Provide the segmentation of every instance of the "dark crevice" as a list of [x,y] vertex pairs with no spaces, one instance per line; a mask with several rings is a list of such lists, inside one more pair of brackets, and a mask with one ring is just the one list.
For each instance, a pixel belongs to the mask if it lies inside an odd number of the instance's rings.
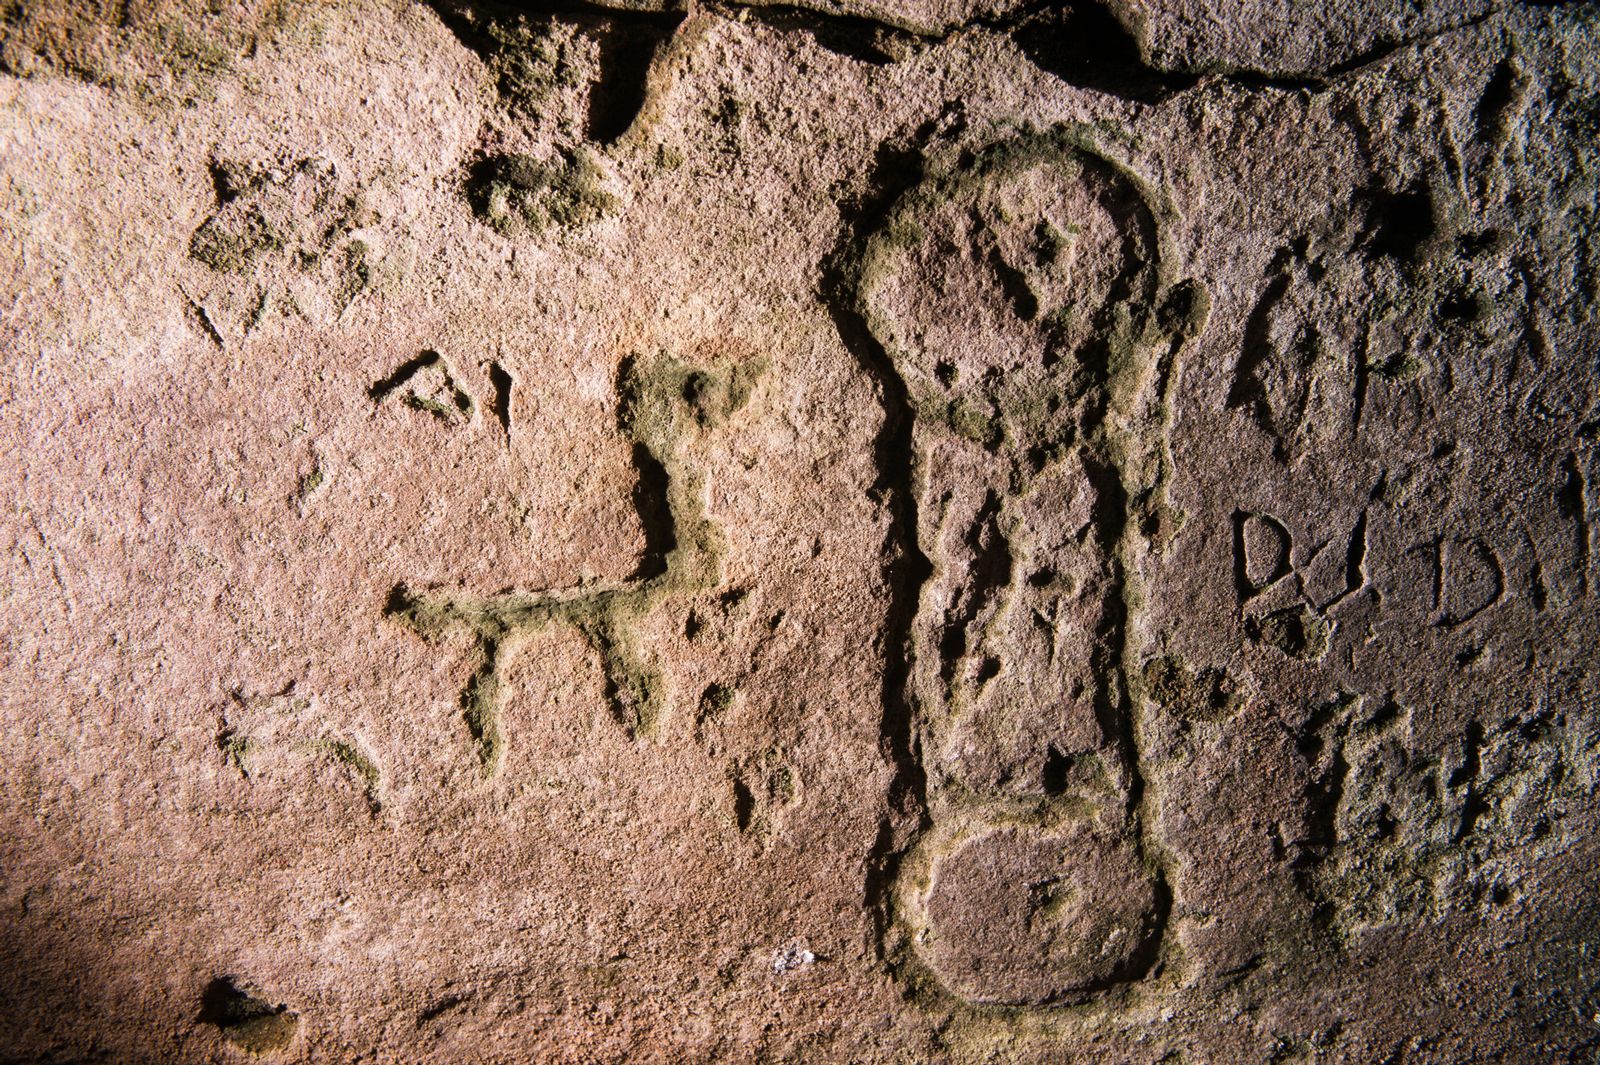
[[1419,181],[1398,192],[1376,189],[1369,193],[1371,204],[1368,228],[1361,242],[1370,258],[1391,257],[1403,263],[1415,262],[1438,231],[1437,210],[1432,191],[1425,182]]
[[1134,36],[1104,7],[1091,5],[1055,6],[1027,17],[1018,24],[1013,35],[1019,47],[1036,65],[1071,85],[1142,103],[1156,103],[1199,82],[1197,75],[1162,73],[1146,65]]
[[465,1003],[466,999],[462,996],[452,995],[447,995],[434,1003],[418,1015],[418,1027],[423,1026],[456,1009]]
[[604,144],[613,143],[630,128],[646,101],[647,75],[658,49],[675,31],[683,16],[675,16],[668,20],[633,20],[626,23],[613,19],[608,31],[596,35],[600,53],[600,74],[591,85],[587,121],[589,139]]
[[1477,26],[1499,13],[1498,9],[1491,9],[1481,14],[1457,23],[1411,37],[1385,38],[1347,60],[1332,64],[1319,72],[1294,75],[1278,75],[1242,70],[1219,71],[1226,81],[1248,88],[1267,88],[1288,91],[1319,92],[1326,90],[1336,81],[1382,63],[1407,49],[1424,45],[1450,34]]
[[485,768],[493,768],[500,752],[500,741],[498,707],[500,682],[498,672],[499,643],[485,638],[481,643],[483,658],[482,664],[469,681],[461,696],[462,717],[477,748],[480,762]]
[[230,168],[217,160],[213,160],[208,163],[208,172],[211,178],[214,192],[218,206],[224,206],[238,197],[241,191],[236,184],[237,178]]
[[1481,748],[1483,740],[1483,729],[1480,723],[1474,720],[1469,722],[1466,729],[1463,764],[1451,777],[1449,783],[1452,788],[1465,785],[1467,790],[1463,800],[1459,825],[1454,842],[1459,844],[1467,840],[1475,830],[1477,822],[1488,810],[1488,803],[1477,787],[1477,783],[1481,768]]
[[605,683],[603,695],[615,721],[631,737],[636,738],[650,731],[654,725],[652,718],[659,678],[653,674],[634,670],[623,645],[623,636],[613,618],[607,616],[573,619],[574,625],[600,660]]
[[818,46],[843,57],[876,66],[891,64],[908,48],[924,42],[928,39],[911,31],[863,16],[827,14],[797,6],[772,4],[748,5],[727,3],[705,5],[711,10],[730,19],[748,19],[780,31],[802,33],[812,38]]
[[1105,744],[1119,752],[1130,774],[1129,809],[1137,809],[1141,791],[1130,721],[1131,709],[1123,669],[1129,608],[1123,591],[1126,578],[1120,550],[1129,521],[1129,498],[1119,469],[1113,462],[1085,454],[1083,466],[1094,493],[1092,524],[1101,548],[1109,561],[1108,584],[1115,592],[1104,597],[1104,606],[1095,627],[1095,645],[1091,673],[1097,680],[1093,703],[1097,723]]
[[[827,12],[799,4],[750,4],[713,0],[699,8],[730,20],[759,22],[778,31],[808,34],[821,48],[866,64],[885,65],[903,58],[911,49],[942,44],[976,28],[1009,34],[1037,66],[1074,86],[1138,102],[1154,103],[1200,83],[1201,75],[1157,71],[1144,62],[1136,39],[1105,7],[1096,4],[1066,5],[1054,0],[1034,0],[1003,16],[976,16],[935,32],[864,15]],[[464,44],[488,61],[500,46],[484,28],[493,17],[561,18],[580,24],[601,43],[601,75],[594,81],[594,98],[610,97],[590,114],[590,137],[603,143],[625,132],[643,101],[644,75],[661,41],[670,36],[686,15],[680,10],[657,11],[629,10],[572,0],[549,3],[509,3],[468,4],[462,0],[429,0],[430,5]]]
[[217,1027],[232,1042],[253,1053],[269,1052],[281,1048],[293,1031],[298,1018],[282,1004],[275,1005],[245,990],[233,976],[226,976],[211,980],[201,993],[201,1007],[197,1021]]
[[1245,527],[1251,515],[1241,510],[1236,510],[1232,516],[1233,564],[1234,583],[1238,602],[1242,605],[1254,594],[1253,585],[1250,579],[1247,545],[1245,537]]
[[1508,56],[1500,61],[1480,98],[1475,111],[1475,118],[1478,139],[1491,144],[1500,143],[1506,136],[1509,117],[1526,90],[1526,80],[1512,57]]
[[1360,343],[1355,350],[1352,360],[1352,394],[1351,433],[1352,437],[1359,436],[1369,385],[1372,328],[1370,323],[1363,331]]
[[488,374],[493,393],[491,404],[492,413],[500,425],[508,441],[511,435],[512,415],[512,393],[514,380],[510,373],[498,362],[491,362],[488,368]]
[[1040,313],[1039,300],[1023,271],[1015,267],[1007,261],[998,243],[980,220],[975,219],[974,223],[981,235],[977,240],[984,248],[986,259],[1007,301],[1018,318],[1025,322],[1033,322]]
[[[1484,541],[1476,538],[1452,544],[1448,553],[1442,540],[1436,550],[1436,584],[1440,601],[1440,613],[1434,625],[1445,628],[1455,628],[1465,624],[1499,602],[1505,592],[1505,571],[1497,555]],[[1489,579],[1491,589],[1484,601],[1468,604],[1444,601],[1444,570],[1446,565],[1456,566],[1460,564],[1456,560],[1463,551],[1470,552]]]
[[1041,783],[1046,795],[1059,796],[1067,792],[1075,762],[1071,756],[1063,753],[1052,745],[1048,750],[1041,771]]
[[[1292,572],[1292,537],[1282,523],[1270,515],[1236,510],[1232,516],[1234,572],[1235,585],[1238,602],[1242,607],[1257,595]],[[1278,556],[1272,570],[1257,583],[1250,576],[1250,553],[1246,535],[1247,528],[1252,518],[1271,532],[1277,544]]]
[[[1319,614],[1324,614],[1359,591],[1366,584],[1365,561],[1367,546],[1367,533],[1368,511],[1364,508],[1358,517],[1346,545],[1344,571],[1345,580],[1343,589],[1324,602],[1314,605]],[[1307,559],[1307,567],[1311,566],[1311,560]]]
[[897,199],[923,178],[923,159],[916,145],[931,138],[938,126],[929,122],[907,144],[882,146],[867,181],[868,191],[857,201],[840,204],[845,221],[839,242],[823,264],[820,292],[844,345],[876,385],[885,414],[872,447],[877,476],[870,492],[888,508],[884,572],[888,593],[883,632],[884,665],[881,697],[880,746],[892,769],[885,814],[867,856],[864,889],[865,902],[876,923],[875,941],[880,951],[887,951],[892,889],[909,832],[927,828],[926,783],[909,687],[911,630],[921,591],[934,569],[918,543],[918,505],[914,488],[914,410],[906,387],[887,352],[868,328],[860,302],[858,267],[868,237],[884,225]]
[[668,500],[670,476],[664,467],[646,445],[637,443],[633,447],[632,460],[637,476],[632,496],[643,530],[645,543],[631,580],[639,581],[652,579],[666,572],[668,555],[676,548],[676,531]]
[[191,312],[208,338],[218,350],[225,350],[226,345],[223,337],[203,305],[189,297],[184,296]]
[[1301,854],[1297,859],[1297,864],[1303,867],[1326,859],[1338,842],[1337,817],[1350,767],[1341,749],[1335,751],[1327,771],[1307,785],[1304,793],[1307,804],[1307,836],[1302,842]]
[[896,59],[896,53],[911,45],[936,45],[950,41],[970,30],[981,28],[1010,33],[1027,20],[1056,7],[1056,0],[1031,0],[1017,9],[1002,15],[977,15],[939,29],[931,29],[865,15],[830,12],[795,3],[741,3],[736,0],[714,0],[705,7],[726,17],[741,20],[757,20],[783,28],[819,29],[828,36],[844,35],[858,46],[875,40],[880,42],[879,53],[888,59]]
[[1586,595],[1589,566],[1590,538],[1584,478],[1575,454],[1568,453],[1562,464],[1563,479],[1557,489],[1556,501],[1559,514],[1565,519],[1573,523],[1573,535],[1575,566],[1578,575],[1579,595]]
[[1528,576],[1530,599],[1535,611],[1543,611],[1546,607],[1548,599],[1548,594],[1543,577],[1542,567],[1536,557],[1530,564]]
[[1346,554],[1346,595],[1354,593],[1365,584],[1366,579],[1364,566],[1367,546],[1366,534],[1368,517],[1367,509],[1363,509],[1352,532]]
[[735,779],[733,785],[734,814],[738,829],[742,832],[748,832],[754,822],[755,798],[749,786],[743,780]]

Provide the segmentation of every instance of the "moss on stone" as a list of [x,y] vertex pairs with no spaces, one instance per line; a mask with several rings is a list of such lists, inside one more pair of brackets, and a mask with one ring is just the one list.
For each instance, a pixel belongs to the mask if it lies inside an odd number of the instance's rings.
[[1288,608],[1246,620],[1246,633],[1256,641],[1273,647],[1290,657],[1309,660],[1321,659],[1327,650],[1329,634],[1328,623],[1305,606]]
[[561,153],[554,161],[545,162],[528,155],[515,153],[484,159],[474,166],[468,181],[468,198],[481,221],[507,236],[528,232],[538,234],[552,227],[565,230],[587,227],[615,210],[619,201],[604,188],[605,175],[593,153],[585,147]]
[[252,1055],[265,1055],[283,1050],[291,1044],[298,1029],[299,1015],[281,1004],[275,1006],[268,1001],[241,988],[232,977],[213,980],[202,993],[200,1021],[217,1026],[224,1038],[237,1047]]
[[1232,715],[1238,708],[1240,701],[1233,682],[1223,670],[1208,667],[1192,672],[1180,659],[1170,656],[1161,656],[1146,662],[1142,674],[1144,693],[1171,713],[1183,719],[1197,721],[1216,721]]
[[189,253],[193,258],[214,270],[226,273],[243,273],[263,253],[282,249],[286,241],[258,208],[252,207],[236,215],[216,215],[209,219],[196,230],[190,242]]

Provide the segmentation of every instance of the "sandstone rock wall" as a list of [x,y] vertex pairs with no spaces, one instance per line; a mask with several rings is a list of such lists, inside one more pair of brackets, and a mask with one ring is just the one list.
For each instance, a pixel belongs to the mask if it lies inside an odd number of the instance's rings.
[[1579,1062],[1600,1049],[1596,858],[1597,351],[1600,14],[1593,5],[901,2],[507,4],[471,1],[13,3],[0,6],[0,677],[0,1061],[432,1061]]

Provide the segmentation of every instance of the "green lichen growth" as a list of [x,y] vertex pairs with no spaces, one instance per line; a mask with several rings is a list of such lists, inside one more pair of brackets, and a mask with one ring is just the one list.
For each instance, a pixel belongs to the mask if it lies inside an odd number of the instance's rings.
[[684,165],[685,157],[682,151],[676,147],[665,143],[659,143],[656,149],[656,165],[659,170],[666,172],[676,171]]
[[474,167],[468,183],[469,199],[480,220],[504,235],[539,234],[550,228],[568,230],[586,227],[617,209],[617,199],[604,187],[605,175],[592,151],[581,148],[560,154],[555,161],[545,162],[524,154],[511,154],[484,159]]
[[421,395],[415,392],[408,392],[403,398],[403,403],[410,408],[433,415],[443,421],[449,422],[455,420],[459,411],[451,405],[429,396]]
[[194,34],[179,21],[168,20],[156,24],[149,34],[157,55],[170,74],[176,79],[192,79],[202,82],[233,72],[233,55],[220,35]]
[[480,763],[488,775],[497,772],[503,758],[504,748],[499,723],[499,708],[501,697],[501,685],[494,668],[498,659],[498,646],[493,646],[486,655],[486,663],[473,677],[462,696],[462,717],[477,748]]
[[1529,861],[1547,847],[1565,846],[1560,832],[1551,833],[1547,812],[1592,794],[1598,737],[1592,730],[1552,724],[1542,717],[1512,718],[1491,729],[1471,721],[1459,737],[1419,746],[1411,710],[1386,697],[1370,712],[1366,700],[1348,696],[1315,710],[1298,743],[1316,783],[1310,792],[1316,835],[1305,842],[1298,874],[1303,887],[1325,912],[1326,930],[1341,940],[1359,929],[1399,924],[1415,928],[1467,907],[1499,907],[1511,899],[1514,888],[1506,882],[1504,860],[1514,853]]
[[379,791],[382,775],[374,761],[349,741],[335,739],[323,739],[315,742],[314,747],[330,755],[337,761],[348,768],[361,780],[365,796],[375,809],[379,804]]
[[[194,232],[189,245],[190,257],[220,273],[245,274],[257,269],[261,259],[270,255],[279,262],[286,260],[302,272],[316,271],[330,258],[329,252],[356,227],[370,223],[374,218],[360,193],[339,193],[333,164],[319,159],[304,159],[280,171],[215,158],[209,164],[219,203],[216,211]],[[351,240],[333,261],[338,269],[337,291],[344,305],[370,280],[369,248],[361,240]],[[310,211],[305,210],[305,199],[310,198]]]
[[1002,428],[994,416],[970,403],[959,400],[950,404],[944,411],[944,422],[958,435],[975,443],[991,446],[998,444],[1002,437]]
[[1256,641],[1273,647],[1289,657],[1308,660],[1319,660],[1327,651],[1329,636],[1329,626],[1326,620],[1303,606],[1288,608],[1246,620],[1246,633]]
[[302,477],[298,483],[296,495],[300,500],[304,500],[312,494],[324,483],[325,475],[321,467],[317,465],[307,474]]
[[493,776],[504,757],[504,740],[500,728],[500,670],[520,637],[560,624],[580,633],[598,656],[606,682],[606,696],[618,721],[636,740],[651,737],[659,730],[667,702],[666,685],[638,642],[639,624],[667,597],[702,592],[720,583],[723,543],[719,529],[704,515],[702,475],[680,457],[680,445],[687,439],[721,423],[746,404],[765,360],[692,367],[665,355],[647,360],[628,358],[619,371],[618,427],[634,445],[643,487],[648,470],[661,498],[639,497],[649,545],[635,579],[611,586],[562,592],[516,593],[485,598],[417,593],[397,587],[385,612],[426,637],[463,629],[477,635],[482,661],[463,697],[464,715],[486,773]]
[[731,708],[735,700],[736,693],[734,689],[721,683],[713,683],[702,694],[697,714],[697,723],[704,723],[721,717]]
[[583,67],[577,51],[575,27],[552,19],[531,22],[525,15],[511,19],[490,21],[484,29],[489,43],[490,65],[495,74],[498,92],[503,105],[514,114],[536,115],[561,93],[577,88],[584,79]]
[[371,250],[365,241],[357,239],[352,241],[342,250],[341,277],[338,294],[338,301],[341,307],[346,307],[363,291],[371,286],[373,271],[370,255]]
[[250,756],[258,751],[259,747],[258,743],[250,737],[229,730],[222,733],[217,742],[227,763],[235,768],[244,776],[249,776],[249,771],[247,761]]

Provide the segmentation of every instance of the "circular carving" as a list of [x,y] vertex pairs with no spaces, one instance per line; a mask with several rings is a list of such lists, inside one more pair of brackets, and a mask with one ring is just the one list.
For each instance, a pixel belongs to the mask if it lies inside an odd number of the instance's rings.
[[919,417],[945,422],[962,435],[1004,438],[1024,447],[1054,438],[1074,420],[1073,401],[1083,396],[1104,403],[1105,393],[1136,359],[1160,285],[1157,220],[1137,177],[1059,132],[1021,137],[988,149],[964,170],[929,180],[906,195],[868,246],[860,288],[863,314],[901,376]]
[[926,929],[918,951],[946,988],[972,1003],[1037,1006],[1068,1000],[1109,986],[1145,968],[1160,925],[1160,899],[1156,881],[1146,872],[1135,849],[1124,836],[1098,833],[1077,823],[1046,830],[1017,827],[1000,828],[969,836],[933,863],[924,905]]

